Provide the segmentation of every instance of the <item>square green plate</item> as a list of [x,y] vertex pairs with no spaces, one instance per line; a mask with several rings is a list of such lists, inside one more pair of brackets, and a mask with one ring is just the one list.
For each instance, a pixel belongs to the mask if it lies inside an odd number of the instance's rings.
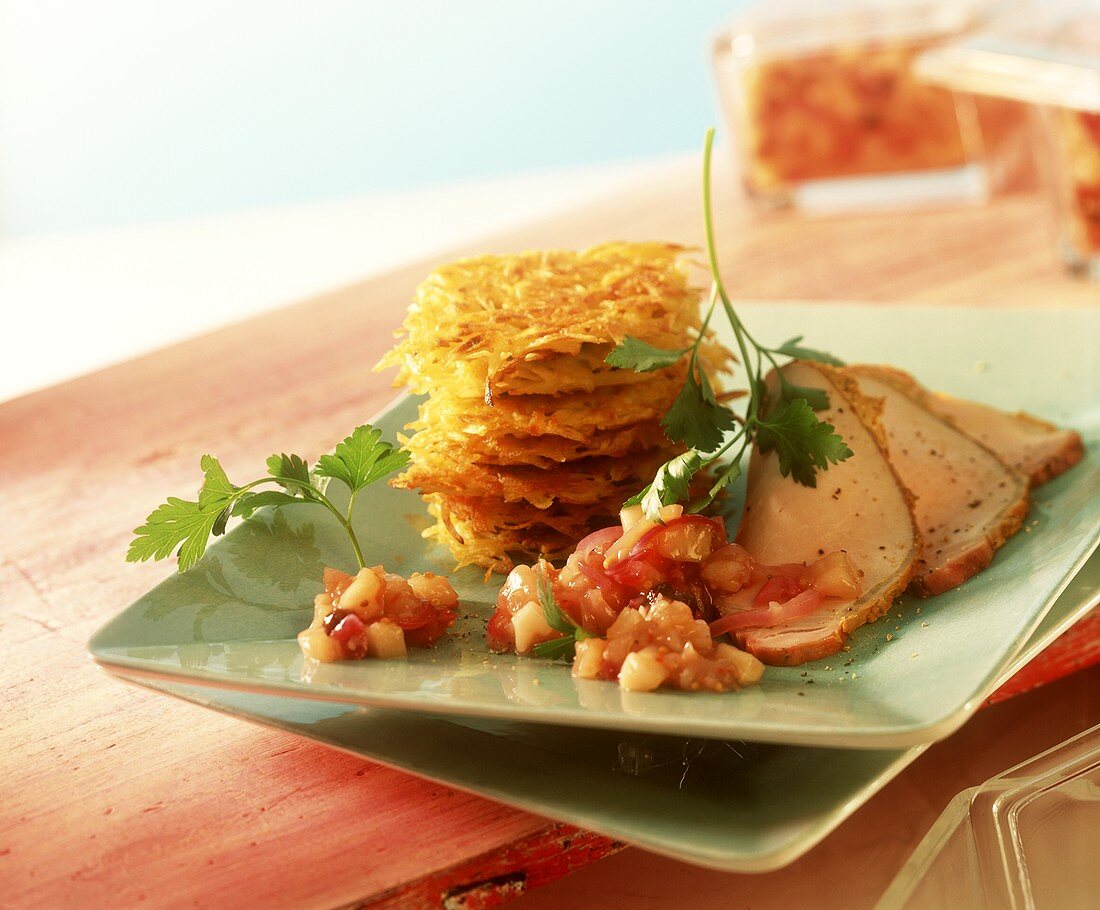
[[[698,865],[741,872],[768,871],[794,861],[822,839],[927,748],[923,745],[903,750],[830,749],[769,745],[583,729],[507,721],[453,718],[200,687],[148,678],[128,680],[224,713],[301,735],[347,752]],[[1005,679],[1097,604],[1100,585],[1100,557],[1097,553],[1071,582],[1004,674]]]
[[[1081,431],[1089,448],[1084,462],[1035,492],[1026,530],[1001,549],[990,568],[957,589],[925,602],[900,600],[887,616],[853,634],[850,651],[797,668],[769,668],[761,684],[734,694],[626,693],[610,683],[572,680],[568,665],[487,652],[483,630],[499,586],[472,568],[451,575],[467,612],[446,642],[429,651],[414,651],[407,661],[305,664],[293,636],[308,623],[323,564],[350,568],[354,563],[341,530],[312,504],[290,505],[245,522],[225,537],[190,572],[169,578],[96,633],[89,646],[98,663],[128,675],[253,692],[497,720],[816,746],[891,749],[931,742],[957,729],[994,684],[1095,547],[1100,536],[1100,376],[1095,352],[1100,348],[1100,310],[1009,310],[770,304],[742,308],[756,336],[777,343],[798,333],[852,361],[889,362],[911,371],[929,386],[1008,408],[1020,408]],[[381,562],[392,571],[451,571],[449,554],[419,537],[428,519],[417,495],[377,484],[360,497],[356,520],[370,564]],[[416,403],[406,398],[375,421],[391,437],[412,417]]]

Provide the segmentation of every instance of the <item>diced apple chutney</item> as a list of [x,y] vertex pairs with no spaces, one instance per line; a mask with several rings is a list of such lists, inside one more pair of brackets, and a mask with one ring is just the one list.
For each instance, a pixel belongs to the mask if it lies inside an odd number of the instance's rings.
[[389,659],[406,657],[407,647],[431,647],[454,623],[458,601],[457,594],[446,579],[431,573],[414,573],[407,579],[376,566],[362,569],[355,576],[327,567],[324,573],[324,591],[315,598],[313,622],[297,636],[304,656],[323,662],[366,658]]
[[843,552],[828,553],[810,564],[764,565],[738,544],[728,542],[723,524],[715,519],[685,514],[681,506],[672,504],[650,519],[637,507],[623,510],[621,526],[602,529],[583,539],[559,571],[546,561],[513,568],[499,594],[496,610],[487,627],[491,650],[550,655],[542,646],[574,634],[574,676],[618,681],[625,690],[648,691],[663,686],[692,691],[726,692],[758,681],[764,668],[759,659],[716,638],[740,628],[770,627],[816,609],[831,599],[859,596],[859,572]]

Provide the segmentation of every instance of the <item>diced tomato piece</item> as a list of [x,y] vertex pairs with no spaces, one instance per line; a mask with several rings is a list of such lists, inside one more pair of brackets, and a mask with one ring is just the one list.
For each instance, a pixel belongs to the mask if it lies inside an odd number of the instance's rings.
[[576,554],[583,560],[593,551],[597,552],[602,556],[612,544],[619,540],[623,533],[622,526],[611,526],[594,532],[588,535],[579,542],[575,550]]
[[649,590],[666,579],[674,564],[671,560],[667,560],[654,553],[649,553],[638,557],[630,557],[615,564],[606,570],[608,575],[617,582],[634,591],[641,592]]
[[490,648],[494,651],[505,651],[514,646],[515,639],[511,620],[513,616],[504,605],[496,609],[489,621],[487,628],[487,635]]
[[435,621],[435,612],[431,604],[425,601],[421,601],[410,604],[403,604],[401,608],[392,613],[387,613],[387,617],[404,630],[419,629]]
[[447,630],[454,622],[456,613],[449,611],[440,611],[434,615],[433,620],[424,626],[414,629],[406,630],[404,634],[407,646],[425,648],[431,646],[444,635]]
[[354,579],[354,576],[340,570],[326,566],[323,571],[323,582],[326,592],[335,597],[344,592]]
[[579,570],[603,595],[605,599],[616,611],[621,609],[632,596],[632,592],[620,583],[612,579],[603,568],[602,559],[598,559],[595,564],[582,560],[577,565]]

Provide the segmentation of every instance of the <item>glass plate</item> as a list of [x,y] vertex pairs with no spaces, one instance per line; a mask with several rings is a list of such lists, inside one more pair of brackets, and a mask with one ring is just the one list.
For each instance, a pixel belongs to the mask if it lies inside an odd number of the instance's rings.
[[[926,745],[903,750],[822,749],[591,730],[515,722],[444,717],[199,687],[145,677],[129,681],[227,714],[301,735],[356,755],[698,865],[740,872],[766,871],[786,865],[808,851],[921,754]],[[1097,553],[1073,580],[1004,674],[1006,679],[1100,601],[1100,557]]]
[[[777,343],[798,334],[853,361],[889,362],[911,371],[929,386],[1009,408],[1019,408],[1082,431],[1089,449],[1084,463],[1036,491],[1026,529],[999,551],[991,567],[956,590],[926,601],[902,599],[878,622],[855,631],[849,651],[796,668],[769,668],[760,685],[726,695],[672,692],[626,693],[610,683],[572,680],[568,665],[487,652],[483,631],[501,579],[485,583],[482,572],[471,568],[452,575],[467,612],[445,644],[398,662],[364,661],[317,666],[304,664],[293,636],[308,623],[323,564],[354,565],[341,531],[315,505],[291,505],[244,523],[225,536],[191,572],[168,578],[100,630],[89,644],[96,661],[109,668],[137,675],[245,691],[509,721],[792,744],[856,748],[899,748],[934,741],[957,729],[993,685],[1097,543],[1100,532],[1100,428],[1098,366],[1100,327],[1096,311],[1083,309],[1010,310],[770,304],[743,308],[756,336]],[[361,494],[356,518],[370,563],[380,562],[396,572],[451,570],[449,554],[419,537],[427,516],[417,495],[378,485]],[[415,403],[404,399],[376,421],[391,437],[414,415]]]

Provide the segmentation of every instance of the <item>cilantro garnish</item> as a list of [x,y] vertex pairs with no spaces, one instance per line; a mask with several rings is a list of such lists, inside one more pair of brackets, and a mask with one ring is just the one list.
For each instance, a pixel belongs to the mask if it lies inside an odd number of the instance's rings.
[[[778,357],[789,357],[839,366],[844,363],[832,355],[803,345],[801,335],[773,348],[760,344],[746,328],[733,307],[718,268],[711,198],[711,164],[714,128],[706,133],[703,169],[703,204],[708,258],[712,277],[710,299],[700,331],[690,347],[680,350],[664,350],[627,336],[605,359],[609,365],[645,372],[674,365],[687,355],[688,367],[683,387],[661,423],[669,439],[685,443],[689,450],[660,466],[653,481],[625,504],[641,504],[647,517],[657,518],[661,507],[688,499],[692,479],[707,466],[717,465],[718,473],[708,492],[688,506],[693,513],[703,510],[741,474],[740,460],[754,439],[762,450],[777,450],[781,474],[807,486],[816,486],[816,473],[853,455],[833,426],[818,419],[814,413],[830,406],[825,391],[792,384],[779,369]],[[748,376],[750,393],[743,420],[717,399],[698,361],[699,349],[719,303],[731,326]],[[779,383],[778,401],[768,402],[762,375],[767,364],[775,368]]]
[[[204,477],[196,502],[171,497],[148,516],[145,523],[135,531],[125,559],[132,562],[166,558],[175,552],[180,572],[186,571],[201,558],[211,537],[223,534],[230,517],[248,518],[259,507],[309,502],[323,506],[335,517],[347,533],[360,568],[364,567],[364,557],[351,521],[355,497],[359,491],[404,466],[409,460],[408,453],[381,440],[381,430],[365,425],[359,427],[337,446],[333,454],[321,456],[312,472],[307,462],[297,455],[277,454],[267,459],[268,475],[241,486],[232,484],[217,459],[210,454],[202,456],[200,464]],[[349,488],[351,495],[346,515],[325,494],[328,478],[336,479]],[[258,490],[263,484],[273,488]]]
[[532,650],[536,656],[548,659],[562,659],[573,660],[576,642],[593,637],[590,633],[574,623],[558,605],[550,583],[540,571],[537,586],[539,602],[548,625],[564,637],[536,644]]

